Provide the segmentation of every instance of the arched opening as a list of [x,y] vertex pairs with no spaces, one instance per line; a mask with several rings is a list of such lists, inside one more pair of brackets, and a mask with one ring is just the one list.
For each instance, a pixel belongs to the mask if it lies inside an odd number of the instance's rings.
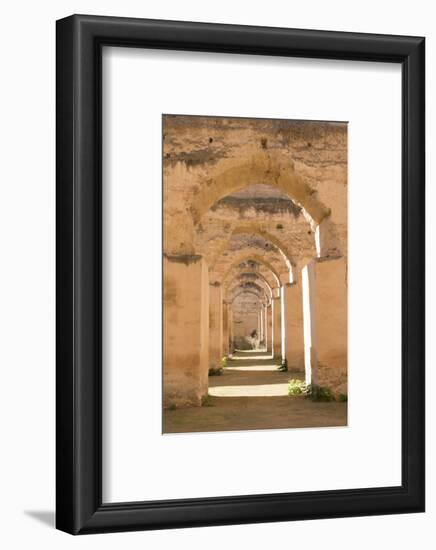
[[210,174],[206,185],[202,186],[200,191],[192,202],[190,211],[195,225],[199,223],[202,217],[214,204],[227,195],[240,190],[253,184],[268,184],[287,194],[295,203],[303,209],[307,218],[314,227],[330,214],[330,210],[321,203],[314,195],[313,191],[295,171],[295,166],[289,156],[271,151],[262,151],[240,159],[232,159],[232,163],[225,159],[218,163],[216,168]]
[[235,254],[230,260],[230,262],[226,262],[222,271],[213,271],[213,273],[223,273],[221,281],[224,283],[233,269],[237,268],[262,271],[269,280],[273,279],[270,283],[271,289],[280,286],[280,272],[276,270],[276,268],[262,257],[256,254],[252,254],[251,252],[244,251],[241,253]]
[[[165,257],[164,272],[165,291],[164,406],[179,408],[202,405],[208,396],[213,396],[213,405],[221,407],[223,398],[263,398],[287,398],[290,377],[308,386],[328,385],[337,396],[346,382],[346,227],[343,222],[346,209],[346,157],[343,146],[344,127],[317,123],[241,120],[200,117],[192,123],[190,117],[170,117],[165,129],[164,156],[164,223],[170,227],[164,234]],[[186,335],[181,339],[176,331]]]

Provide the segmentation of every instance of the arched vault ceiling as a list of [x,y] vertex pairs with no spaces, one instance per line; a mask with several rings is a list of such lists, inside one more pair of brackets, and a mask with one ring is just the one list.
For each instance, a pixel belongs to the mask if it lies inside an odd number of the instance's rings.
[[227,292],[227,299],[231,301],[234,295],[241,290],[248,290],[253,291],[258,293],[262,300],[270,302],[270,295],[264,283],[258,282],[249,281],[247,282],[235,281],[230,286]]
[[228,210],[238,211],[241,218],[251,218],[257,216],[261,217],[262,215],[268,219],[277,215],[281,217],[286,213],[291,214],[295,220],[302,214],[302,209],[291,200],[288,195],[271,185],[259,184],[253,184],[224,197],[212,205],[210,211],[221,213],[224,217],[228,216]]
[[271,294],[272,288],[276,287],[274,279],[272,278],[270,273],[268,278],[262,273],[258,271],[254,270],[249,270],[242,268],[238,266],[233,268],[223,284],[224,289],[228,288],[232,282],[236,280],[245,281],[251,280],[256,281],[261,281],[265,284]]
[[236,251],[246,249],[246,250],[259,249],[271,255],[273,254],[284,263],[288,271],[292,270],[292,267],[295,263],[292,258],[288,249],[285,248],[279,241],[264,234],[247,230],[234,233],[228,242],[226,248],[222,251],[221,255],[228,251]]
[[260,222],[256,220],[247,220],[243,222],[230,218],[223,220],[218,220],[208,217],[204,224],[197,227],[195,238],[195,249],[205,257],[210,268],[216,263],[224,252],[238,236],[250,235],[253,240],[263,241],[279,250],[287,262],[293,266],[307,261],[317,256],[315,234],[308,223],[304,221],[298,224],[289,224],[286,220],[279,218],[275,220],[264,220]]
[[210,271],[210,278],[211,282],[223,282],[231,269],[240,264],[249,261],[262,265],[271,271],[279,281],[283,284],[290,281],[289,273],[289,269],[281,256],[276,252],[259,248],[243,248],[236,250],[230,250],[225,252]]
[[245,306],[250,305],[253,307],[259,308],[266,304],[260,295],[253,291],[249,290],[241,289],[238,294],[236,292],[231,301],[234,306],[238,304]]
[[218,201],[228,195],[254,184],[265,184],[270,185],[289,197],[298,207],[302,208],[306,217],[312,222],[313,226],[319,223],[331,213],[318,199],[312,188],[304,182],[301,176],[295,171],[294,164],[289,156],[285,154],[265,149],[253,154],[239,158],[225,159],[219,160],[208,172],[206,181],[200,186],[200,190],[194,198],[190,209],[194,224],[198,224],[209,209]]
[[260,275],[267,281],[271,289],[276,288],[280,286],[280,282],[279,278],[271,266],[265,263],[261,263],[252,259],[244,259],[244,260],[232,266],[229,271],[224,278],[224,285],[228,279],[231,278],[234,272],[242,272],[246,271],[258,273]]
[[257,255],[253,255],[244,250],[244,252],[236,254],[232,257],[226,257],[222,265],[218,266],[221,269],[215,270],[210,272],[210,282],[216,282],[225,283],[233,269],[238,268],[244,269],[257,270],[272,277],[275,286],[280,286],[281,278],[280,280],[281,274],[275,270],[275,266],[271,265],[268,261]]
[[252,290],[258,292],[262,295],[264,293],[264,289],[256,282],[250,281],[240,282],[242,281],[234,281],[234,286],[230,288],[230,292],[233,292],[235,288],[239,288],[248,290]]
[[[313,234],[318,225],[323,225],[320,253],[322,257],[346,253],[347,201],[347,123],[326,123],[303,121],[246,119],[169,115],[163,117],[164,253],[174,255],[203,254],[209,265],[216,261],[222,238],[228,238],[235,226],[253,222],[263,225],[294,253],[296,262],[301,263],[297,255],[304,254],[308,259],[316,257]],[[306,249],[309,236],[312,253]]]
[[234,287],[239,285],[242,286],[246,283],[254,283],[260,287],[268,298],[271,298],[272,294],[272,289],[268,284],[259,274],[253,273],[246,273],[241,276],[240,274],[236,274],[230,279],[228,281],[224,287],[224,293],[228,295],[228,294],[232,292]]

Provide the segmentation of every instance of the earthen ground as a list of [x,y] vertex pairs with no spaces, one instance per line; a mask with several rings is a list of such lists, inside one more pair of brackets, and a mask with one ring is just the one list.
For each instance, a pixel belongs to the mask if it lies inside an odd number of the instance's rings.
[[347,426],[347,403],[338,402],[316,403],[302,396],[289,397],[287,393],[288,381],[293,378],[304,379],[304,372],[281,372],[277,370],[278,364],[265,353],[253,352],[237,352],[229,362],[222,375],[209,377],[209,395],[207,406],[180,408],[173,410],[163,410],[163,433],[205,432],[244,430]]

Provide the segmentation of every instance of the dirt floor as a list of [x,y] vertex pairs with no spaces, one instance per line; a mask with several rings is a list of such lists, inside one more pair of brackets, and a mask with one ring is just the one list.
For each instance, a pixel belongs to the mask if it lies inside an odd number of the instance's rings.
[[281,372],[277,370],[278,364],[265,353],[251,352],[237,352],[225,368],[222,375],[209,377],[209,397],[206,406],[163,411],[163,433],[202,432],[263,429],[345,426],[347,422],[347,403],[334,402],[316,403],[302,396],[290,397],[287,394],[288,381],[293,378],[304,379],[304,372]]

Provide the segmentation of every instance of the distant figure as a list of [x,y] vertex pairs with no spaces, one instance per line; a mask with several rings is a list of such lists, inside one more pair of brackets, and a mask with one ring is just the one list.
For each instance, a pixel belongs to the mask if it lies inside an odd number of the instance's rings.
[[255,328],[251,333],[250,335],[251,337],[251,342],[252,348],[253,350],[257,348],[257,332]]

